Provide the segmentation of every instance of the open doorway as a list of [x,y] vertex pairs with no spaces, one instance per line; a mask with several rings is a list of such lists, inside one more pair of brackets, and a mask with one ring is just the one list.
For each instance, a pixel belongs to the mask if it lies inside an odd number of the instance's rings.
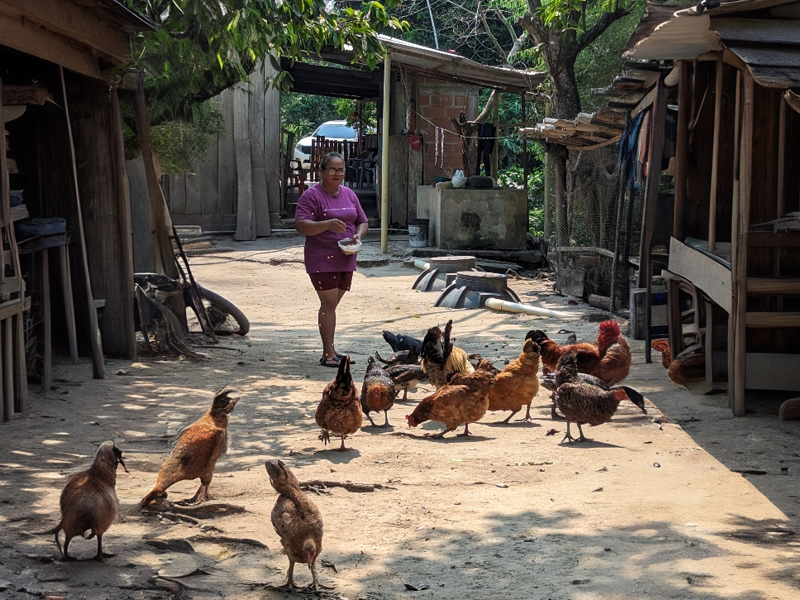
[[354,190],[370,220],[378,218],[376,184],[379,173],[379,146],[377,132],[377,98],[347,98],[299,92],[286,92],[281,94],[281,196],[282,200],[281,215],[283,219],[293,219],[297,200],[304,191],[319,182],[319,164],[322,157],[331,150],[343,154],[347,170],[344,184]]

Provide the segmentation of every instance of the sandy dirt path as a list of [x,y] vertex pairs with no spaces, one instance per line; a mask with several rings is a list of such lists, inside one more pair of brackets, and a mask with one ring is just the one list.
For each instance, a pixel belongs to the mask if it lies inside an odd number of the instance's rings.
[[[29,413],[0,427],[0,597],[13,598],[299,598],[263,587],[283,582],[288,564],[268,518],[276,496],[263,469],[265,459],[280,457],[300,478],[385,485],[389,488],[359,494],[337,487],[313,498],[325,518],[323,559],[337,568],[319,567],[321,581],[336,588],[327,597],[357,599],[429,598],[640,599],[788,599],[800,597],[800,539],[797,534],[800,487],[800,423],[779,423],[774,415],[759,413],[738,419],[731,418],[726,396],[694,396],[672,383],[659,363],[644,365],[643,343],[631,341],[634,357],[629,383],[647,396],[647,416],[625,402],[611,423],[587,430],[588,444],[561,444],[565,423],[551,420],[548,393],[542,390],[533,403],[533,423],[497,424],[507,413],[488,413],[467,438],[426,439],[442,426],[433,422],[408,430],[404,417],[426,393],[419,389],[389,412],[390,430],[363,428],[348,440],[349,452],[324,451],[313,417],[321,391],[336,371],[318,366],[317,303],[301,263],[300,238],[274,238],[245,244],[222,243],[235,251],[194,256],[191,260],[197,281],[234,301],[252,320],[249,336],[223,338],[221,347],[201,349],[210,359],[203,362],[152,359],[108,360],[105,381],[90,380],[90,364],[57,364],[55,389],[43,395],[32,389]],[[453,319],[458,345],[501,364],[519,355],[526,330],[540,328],[562,343],[572,330],[581,341],[595,339],[599,310],[570,306],[544,282],[529,279],[510,282],[522,301],[581,315],[560,321],[481,310],[432,309],[436,295],[410,290],[418,271],[402,265],[406,244],[394,241],[388,262],[369,241],[361,255],[370,267],[360,269],[338,312],[337,348],[355,358],[354,375],[360,387],[368,354],[390,352],[380,335],[383,328],[422,336],[428,327]],[[136,504],[151,487],[174,434],[208,409],[215,389],[233,385],[242,397],[230,419],[231,449],[219,461],[211,488],[214,512],[139,514]],[[130,474],[118,472],[119,518],[104,538],[104,549],[117,555],[103,562],[61,563],[51,535],[32,535],[57,523],[59,494],[69,475],[87,467],[99,442],[112,438],[124,450]],[[199,482],[182,482],[170,488],[170,500],[189,499]],[[74,540],[71,550],[82,559],[94,555],[95,541]],[[311,580],[306,567],[298,566],[295,580],[304,585]],[[424,591],[408,591],[403,583],[429,586]]]

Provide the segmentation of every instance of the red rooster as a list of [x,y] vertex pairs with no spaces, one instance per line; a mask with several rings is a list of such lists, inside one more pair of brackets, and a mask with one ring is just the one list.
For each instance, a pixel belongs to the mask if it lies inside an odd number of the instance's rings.
[[608,385],[613,385],[625,379],[630,371],[631,357],[630,348],[622,336],[618,324],[612,320],[600,322],[598,333],[597,344],[581,343],[560,346],[552,340],[542,330],[532,330],[525,336],[537,342],[541,349],[541,360],[544,368],[550,371],[554,371],[562,354],[566,352],[575,352],[579,372],[586,373],[596,376]]

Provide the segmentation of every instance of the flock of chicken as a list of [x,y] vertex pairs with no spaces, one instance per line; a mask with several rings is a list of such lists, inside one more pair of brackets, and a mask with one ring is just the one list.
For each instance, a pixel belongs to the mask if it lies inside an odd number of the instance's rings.
[[[360,398],[350,372],[349,356],[342,359],[336,377],[324,389],[316,414],[316,422],[323,429],[320,438],[327,445],[332,433],[342,438],[339,450],[345,450],[345,438],[360,429],[363,413],[375,428],[370,412],[385,413],[384,427],[389,427],[388,411],[394,404],[398,391],[402,388],[406,400],[408,389],[425,380],[436,387],[435,393],[423,399],[406,418],[409,426],[413,427],[430,420],[444,423],[445,429],[432,437],[440,437],[464,424],[464,435],[469,435],[469,424],[480,420],[487,411],[512,411],[503,423],[508,423],[517,412],[526,406],[525,420],[531,420],[530,406],[541,384],[553,392],[553,418],[559,409],[567,421],[566,441],[585,441],[581,424],[599,425],[611,419],[621,401],[629,400],[645,412],[644,399],[635,389],[618,385],[630,372],[631,352],[614,320],[600,323],[597,343],[582,343],[560,346],[540,330],[528,331],[521,354],[500,371],[479,355],[469,355],[451,341],[452,319],[442,331],[438,326],[430,328],[422,341],[408,335],[383,331],[384,338],[395,352],[387,359],[369,357]],[[576,423],[580,436],[573,438],[570,425]],[[541,380],[538,374],[540,362],[544,365]]]
[[[554,419],[558,409],[567,421],[566,441],[585,441],[581,425],[607,423],[622,400],[629,400],[646,413],[643,396],[630,387],[617,385],[629,374],[631,359],[630,350],[615,321],[600,322],[597,342],[559,346],[542,331],[533,329],[526,336],[521,354],[500,371],[479,355],[469,355],[453,343],[451,321],[443,329],[431,327],[421,341],[405,334],[382,333],[395,352],[387,359],[369,357],[365,377],[359,394],[350,372],[350,357],[342,358],[335,378],[325,388],[314,418],[322,430],[320,438],[327,445],[332,433],[341,439],[339,450],[346,450],[345,438],[361,428],[363,412],[373,427],[388,427],[388,413],[401,389],[405,400],[409,389],[426,380],[436,387],[436,391],[422,400],[406,418],[411,428],[430,420],[441,422],[446,428],[432,437],[440,437],[464,424],[464,435],[469,435],[469,424],[479,421],[487,411],[511,411],[505,423],[526,406],[525,420],[531,420],[530,406],[541,385],[552,391]],[[52,531],[64,560],[71,560],[67,549],[73,537],[97,538],[97,560],[102,559],[102,537],[117,516],[118,504],[115,488],[117,464],[126,470],[121,451],[110,440],[101,445],[90,468],[69,478],[60,498],[62,519]],[[226,451],[228,416],[238,401],[227,388],[217,393],[208,412],[182,431],[172,452],[163,464],[154,487],[140,502],[141,509],[155,503],[166,503],[167,489],[177,481],[200,479],[200,486],[189,504],[206,500],[216,461]],[[290,562],[286,586],[294,588],[293,573],[295,563],[307,564],[312,573],[314,590],[320,589],[315,564],[322,549],[322,514],[301,489],[299,481],[280,460],[265,463],[271,484],[279,495],[270,517]],[[369,413],[384,411],[384,425],[376,426]],[[569,426],[575,423],[580,435],[574,439]],[[63,549],[58,536],[62,528],[66,534]],[[538,374],[540,362],[543,366],[541,379]]]

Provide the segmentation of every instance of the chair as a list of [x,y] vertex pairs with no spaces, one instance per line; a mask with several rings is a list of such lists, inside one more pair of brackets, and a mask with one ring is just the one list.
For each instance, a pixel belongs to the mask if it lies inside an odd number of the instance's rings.
[[375,165],[375,152],[370,150],[361,153],[356,157],[348,159],[347,164],[347,179],[351,184],[356,183],[357,187],[362,188],[366,182],[374,185],[374,174],[373,169]]

